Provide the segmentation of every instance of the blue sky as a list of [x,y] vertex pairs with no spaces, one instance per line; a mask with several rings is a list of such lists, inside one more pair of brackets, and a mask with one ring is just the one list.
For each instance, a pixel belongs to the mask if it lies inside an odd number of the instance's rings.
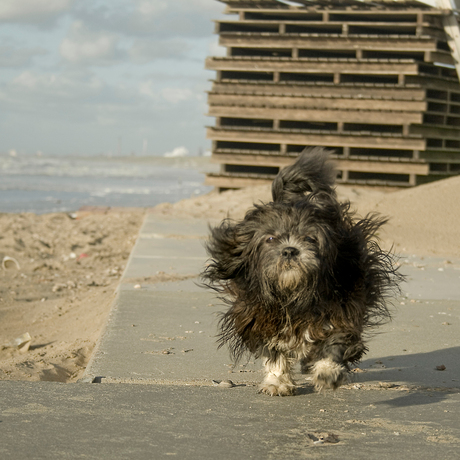
[[0,0],[0,154],[14,150],[19,154],[91,154],[142,153],[161,155],[183,146],[193,154],[210,147],[205,137],[205,125],[213,122],[206,116],[206,93],[214,73],[203,69],[206,55],[220,54],[212,20],[223,16],[224,4],[214,0]]
[[215,74],[204,69],[205,56],[223,54],[217,43],[212,20],[222,18],[225,5],[215,0],[0,0],[0,154],[15,151],[19,154],[78,154],[82,155],[130,153],[162,155],[180,147],[193,154],[209,148],[210,144],[205,138],[205,125],[214,123],[212,119],[206,118],[206,90],[210,89],[210,80]]

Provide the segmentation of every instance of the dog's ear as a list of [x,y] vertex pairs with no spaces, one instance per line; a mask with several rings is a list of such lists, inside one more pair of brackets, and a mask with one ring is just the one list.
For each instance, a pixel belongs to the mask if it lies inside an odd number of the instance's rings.
[[324,192],[331,194],[335,194],[333,187],[337,174],[333,164],[329,160],[329,151],[319,147],[305,149],[301,154],[294,164],[284,168],[279,172],[272,184],[272,194],[274,202],[284,202],[296,200],[302,198],[311,193]]
[[211,258],[210,262],[204,274],[204,278],[208,279],[212,282],[217,282],[223,280],[228,280],[236,278],[241,272],[243,268],[244,262],[242,255],[247,245],[240,236],[238,230],[238,225],[226,219],[218,226],[210,229],[211,235],[205,246],[207,251]]

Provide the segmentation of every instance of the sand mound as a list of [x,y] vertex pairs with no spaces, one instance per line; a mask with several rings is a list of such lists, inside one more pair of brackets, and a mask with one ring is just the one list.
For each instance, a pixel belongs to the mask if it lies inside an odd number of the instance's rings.
[[385,195],[375,203],[375,210],[390,217],[390,221],[385,230],[384,237],[386,242],[395,241],[395,250],[405,253],[414,253],[418,255],[437,255],[449,257],[460,257],[460,177],[455,177]]
[[[455,177],[408,189],[393,189],[339,185],[337,190],[340,200],[349,200],[359,216],[372,212],[378,212],[390,219],[381,236],[385,247],[394,246],[395,252],[414,253],[418,255],[438,255],[444,257],[460,257],[460,205],[457,197],[460,197],[460,177]],[[157,206],[156,211],[165,215],[178,215],[209,219],[214,222],[226,217],[239,219],[253,203],[271,201],[270,186],[259,186],[235,191],[227,191],[220,194],[213,192],[207,195],[181,201],[174,204],[167,203]]]

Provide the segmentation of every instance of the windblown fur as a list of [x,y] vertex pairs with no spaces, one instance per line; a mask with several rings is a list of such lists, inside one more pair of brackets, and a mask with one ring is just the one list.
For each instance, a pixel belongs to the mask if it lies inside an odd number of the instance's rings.
[[290,370],[295,361],[301,360],[302,370],[312,372],[315,388],[338,388],[346,379],[349,364],[359,361],[367,349],[363,339],[364,332],[391,318],[385,300],[397,287],[401,277],[394,267],[392,255],[382,250],[376,242],[376,234],[386,220],[373,214],[359,220],[351,211],[349,203],[338,203],[334,189],[335,171],[326,151],[320,148],[306,149],[294,164],[281,170],[272,184],[273,202],[253,206],[241,221],[224,220],[219,226],[211,229],[211,235],[206,247],[211,259],[202,277],[206,285],[219,292],[229,308],[221,317],[220,346],[227,343],[235,361],[246,351],[265,360],[266,375],[259,390],[270,395],[290,395],[296,391]]

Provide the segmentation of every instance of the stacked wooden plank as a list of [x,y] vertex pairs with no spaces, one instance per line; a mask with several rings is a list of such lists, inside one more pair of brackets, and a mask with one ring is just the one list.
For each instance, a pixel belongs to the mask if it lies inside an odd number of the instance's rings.
[[281,167],[292,162],[305,146],[322,146],[333,149],[341,182],[402,186],[409,186],[460,173],[460,87],[442,23],[445,12],[415,1],[296,0],[300,7],[273,0],[219,0],[226,5],[226,13],[235,16],[215,22],[220,44],[228,49],[226,57],[208,57],[206,67],[217,72],[208,96],[209,115],[215,117],[215,126],[208,128],[208,136],[212,141],[212,159],[222,165],[220,173],[207,175],[207,183],[220,189],[237,188],[269,182]]

